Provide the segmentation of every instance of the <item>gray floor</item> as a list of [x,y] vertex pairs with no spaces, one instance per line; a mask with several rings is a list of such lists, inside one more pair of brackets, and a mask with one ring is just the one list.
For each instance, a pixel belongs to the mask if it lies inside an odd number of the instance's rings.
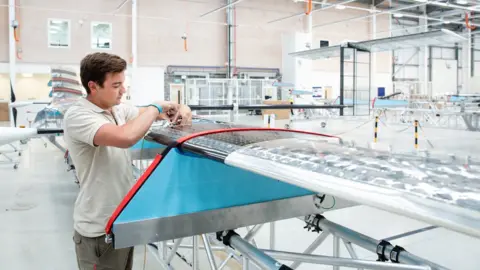
[[[11,164],[0,164],[0,269],[28,270],[33,269],[76,269],[76,263],[72,240],[72,207],[79,188],[74,183],[72,173],[66,171],[62,153],[49,143],[45,148],[43,139],[33,139],[26,145],[22,145],[23,150],[18,170],[13,170]],[[435,229],[429,231],[398,239],[392,242],[418,255],[453,269],[466,270],[480,269],[480,251],[478,247],[480,240],[442,229]],[[363,206],[357,206],[326,213],[327,218],[370,236],[378,239],[429,226],[424,223]],[[452,153],[461,157],[478,154],[480,135],[476,133],[434,129],[426,129],[420,137],[420,147],[446,154]],[[373,141],[373,122],[356,129],[363,122],[332,120],[328,121],[326,128],[321,128],[319,120],[304,122],[295,122],[293,128],[319,131],[331,134],[343,133],[342,138],[355,141],[358,145],[365,145]],[[304,224],[298,219],[277,222],[276,241],[276,249],[301,252],[315,239],[316,234],[303,229]],[[374,147],[387,149],[390,144],[395,151],[414,151],[412,129],[399,133],[403,126],[381,126],[379,128],[379,143]],[[135,262],[135,269],[160,269],[156,263],[154,257],[142,247],[136,247]],[[269,226],[264,226],[255,239],[260,248],[269,248]],[[329,237],[324,244],[316,250],[315,254],[332,255],[332,239]],[[240,121],[261,126],[262,121],[259,117],[241,117]],[[375,255],[357,247],[357,252],[360,258],[375,259]],[[299,269],[332,269],[332,267],[304,264]],[[180,269],[187,269],[186,264],[176,257],[173,265]],[[200,260],[202,269],[208,269],[205,257],[202,252]],[[347,251],[342,247],[340,256],[347,256]],[[238,265],[231,264],[229,269],[238,269]],[[225,255],[217,254],[217,263]],[[426,137],[434,147],[428,145]],[[191,252],[181,251],[188,256]],[[280,121],[277,126],[285,124]]]

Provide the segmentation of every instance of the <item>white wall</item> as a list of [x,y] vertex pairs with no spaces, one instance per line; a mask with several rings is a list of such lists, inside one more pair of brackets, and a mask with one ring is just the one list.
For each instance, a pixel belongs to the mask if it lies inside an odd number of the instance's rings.
[[[164,67],[150,67],[138,66],[136,75],[131,74],[131,68],[128,67],[126,73],[125,87],[130,87],[132,98],[131,102],[138,105],[151,102],[155,100],[164,100]],[[50,79],[50,65],[34,64],[28,64],[20,63],[16,65],[17,74],[16,79],[16,87],[15,91],[17,100],[49,100],[48,95],[50,88],[46,85]],[[10,97],[9,70],[9,65],[6,63],[0,63],[0,100],[8,101]],[[68,67],[75,69],[79,77],[79,65],[68,65]],[[32,74],[34,77],[23,77],[24,73]],[[132,80],[138,83],[132,85]],[[126,101],[126,94],[123,101]]]
[[442,95],[448,93],[456,93],[457,89],[457,61],[453,60],[433,59],[432,62],[432,96],[438,95]]
[[[132,76],[131,87],[130,94],[131,92],[131,103],[135,105],[147,105],[155,101],[160,100],[164,100],[164,72],[164,68],[160,67],[138,67],[136,72],[133,72]],[[167,91],[169,89],[165,89]]]

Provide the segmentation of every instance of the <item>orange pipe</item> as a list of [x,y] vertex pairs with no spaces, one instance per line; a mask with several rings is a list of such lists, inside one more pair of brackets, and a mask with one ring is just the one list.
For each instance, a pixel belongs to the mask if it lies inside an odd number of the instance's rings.
[[465,23],[467,28],[471,30],[475,30],[476,28],[476,26],[474,26],[470,25],[469,18],[469,14],[467,11],[465,18]]
[[308,0],[308,1],[306,5],[306,10],[307,8],[306,15],[310,15],[310,14],[312,10],[312,0]]
[[19,42],[19,38],[17,34],[17,29],[15,28],[13,32],[14,34],[14,38],[16,42]]
[[187,46],[187,39],[185,36],[184,41],[184,50],[187,51],[188,51]]

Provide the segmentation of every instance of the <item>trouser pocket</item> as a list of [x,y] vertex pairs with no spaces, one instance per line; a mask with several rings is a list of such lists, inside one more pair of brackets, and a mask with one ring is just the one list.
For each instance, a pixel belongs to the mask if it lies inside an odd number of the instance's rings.
[[97,257],[99,258],[103,256],[111,250],[112,246],[112,244],[110,243],[106,243],[105,240],[105,236],[95,237],[95,252]]

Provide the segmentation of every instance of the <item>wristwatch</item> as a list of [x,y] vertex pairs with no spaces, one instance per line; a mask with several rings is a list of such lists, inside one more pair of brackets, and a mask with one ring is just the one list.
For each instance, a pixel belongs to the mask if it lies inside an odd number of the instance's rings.
[[150,104],[147,106],[153,106],[157,108],[159,112],[160,113],[164,112],[163,111],[162,107],[156,104]]

